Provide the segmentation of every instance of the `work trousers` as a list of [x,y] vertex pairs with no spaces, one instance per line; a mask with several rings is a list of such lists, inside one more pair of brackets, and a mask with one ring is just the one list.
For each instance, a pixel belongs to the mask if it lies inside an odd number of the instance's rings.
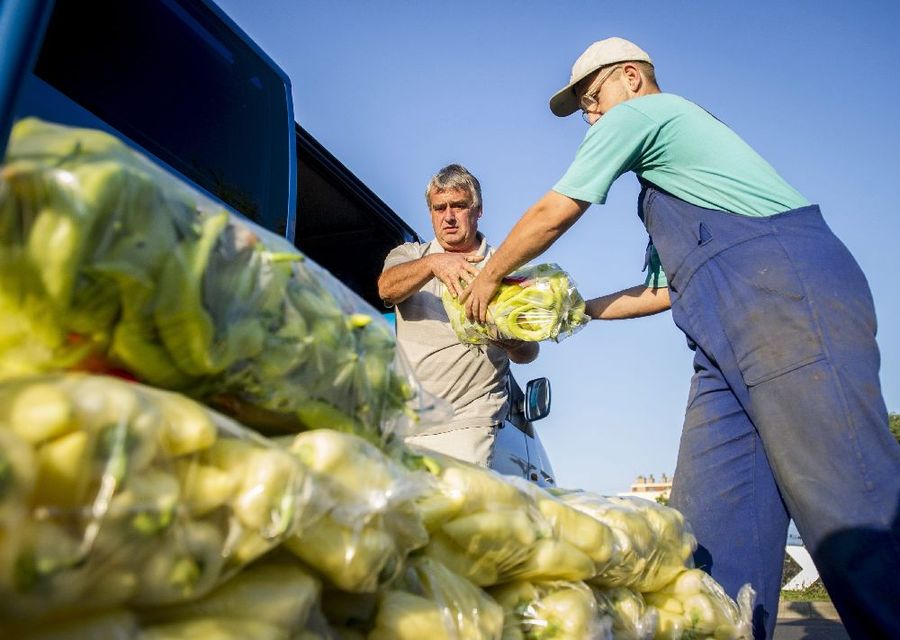
[[759,219],[697,207],[644,182],[638,209],[669,279],[673,318],[695,352],[694,371],[675,473],[671,504],[685,515],[699,541],[695,563],[708,571],[733,596],[748,581],[756,591],[754,638],[772,638],[777,612],[788,523],[792,517],[848,632],[856,639],[900,639],[900,447],[889,431],[887,413],[881,393],[874,307],[866,278],[849,252],[830,230],[815,205]]

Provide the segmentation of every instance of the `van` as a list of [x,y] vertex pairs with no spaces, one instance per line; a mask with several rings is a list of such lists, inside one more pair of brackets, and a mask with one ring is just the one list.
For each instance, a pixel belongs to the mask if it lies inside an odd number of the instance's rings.
[[[294,120],[290,79],[218,6],[205,0],[4,0],[0,9],[0,151],[4,150],[13,121],[30,115],[56,123],[104,130],[113,134],[195,188],[248,219],[287,239],[375,308],[383,308],[377,294],[377,278],[388,250],[404,242],[420,240],[415,231]],[[550,390],[546,378],[529,382],[524,392],[510,379],[512,409],[500,432],[495,457],[497,471],[522,476],[543,485],[552,485],[554,474],[532,423],[549,412]]]

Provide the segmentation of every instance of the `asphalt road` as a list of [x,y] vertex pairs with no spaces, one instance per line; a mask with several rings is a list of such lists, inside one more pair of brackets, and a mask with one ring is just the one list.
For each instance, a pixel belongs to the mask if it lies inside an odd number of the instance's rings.
[[779,608],[779,613],[775,631],[774,640],[849,640],[849,636],[843,626],[834,608],[830,603],[818,602],[782,602]]

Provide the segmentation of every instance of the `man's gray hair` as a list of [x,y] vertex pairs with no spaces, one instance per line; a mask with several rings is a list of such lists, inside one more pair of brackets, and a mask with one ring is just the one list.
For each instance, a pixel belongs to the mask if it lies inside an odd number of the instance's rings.
[[482,204],[482,199],[480,183],[466,168],[459,164],[450,164],[439,170],[431,179],[426,188],[426,202],[430,210],[432,193],[440,193],[448,190],[459,189],[465,190],[469,195],[472,201],[472,209],[481,210]]
[[659,87],[656,77],[654,65],[644,61],[635,61],[631,64],[635,64],[641,71],[644,76],[652,86],[658,89]]

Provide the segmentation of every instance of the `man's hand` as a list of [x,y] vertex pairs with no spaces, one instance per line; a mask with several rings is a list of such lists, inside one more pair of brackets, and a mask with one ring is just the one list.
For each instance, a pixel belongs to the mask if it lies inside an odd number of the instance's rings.
[[428,256],[432,272],[448,289],[454,298],[459,298],[465,286],[469,286],[480,272],[472,265],[483,260],[483,256],[454,253],[436,253]]
[[504,350],[511,361],[517,364],[526,364],[532,362],[537,358],[539,351],[539,343],[524,341],[513,339],[491,339],[490,343]]
[[528,209],[479,274],[458,300],[465,304],[466,316],[471,320],[485,322],[488,315],[487,310],[488,304],[498,288],[504,276],[542,253],[577,220],[591,204],[585,201],[575,200],[551,190],[534,205]]
[[488,318],[488,305],[496,292],[500,285],[500,280],[494,280],[490,278],[482,271],[474,279],[463,292],[459,299],[460,303],[464,304],[467,318],[471,321],[483,323],[487,322]]

